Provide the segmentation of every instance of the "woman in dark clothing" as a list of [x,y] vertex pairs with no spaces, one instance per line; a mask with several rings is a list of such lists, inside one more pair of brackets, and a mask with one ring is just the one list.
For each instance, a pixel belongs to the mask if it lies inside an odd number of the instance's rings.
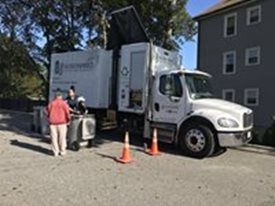
[[72,85],[68,91],[68,95],[66,99],[67,104],[68,104],[70,109],[70,113],[77,114],[77,98],[78,98],[75,91],[75,87],[73,86]]

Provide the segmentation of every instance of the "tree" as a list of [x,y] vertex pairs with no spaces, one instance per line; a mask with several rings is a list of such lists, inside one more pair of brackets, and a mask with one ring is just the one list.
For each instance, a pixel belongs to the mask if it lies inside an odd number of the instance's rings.
[[97,9],[95,13],[99,13],[98,18],[95,25],[96,25],[98,35],[96,37],[97,42],[103,46],[105,45],[101,42],[107,42],[106,36],[101,34],[107,29],[109,23],[106,23],[106,15],[109,15],[112,11],[126,6],[133,5],[136,9],[140,16],[146,30],[149,36],[153,43],[157,45],[168,49],[179,50],[181,45],[186,41],[192,40],[192,38],[197,31],[195,24],[191,17],[188,13],[185,8],[187,0],[142,0],[137,1],[133,0],[98,0],[96,6],[97,4]]
[[36,33],[30,30],[32,23],[30,17],[28,8],[23,6],[19,0],[2,0],[0,4],[0,55],[1,91],[1,97],[25,97],[31,95],[40,95],[43,88],[43,82],[45,79],[40,66],[35,62],[31,54],[35,52],[37,47],[34,43],[38,35],[31,35]]
[[19,42],[17,42],[10,38],[0,33],[0,57],[1,55],[0,64],[0,97],[13,97],[17,98],[18,97],[37,96],[41,95],[41,89],[42,81],[39,80],[36,70],[37,65],[33,61],[29,54],[24,45]]
[[45,79],[44,71],[40,69],[45,66],[49,72],[51,54],[57,52],[70,51],[75,50],[81,47],[84,24],[83,17],[84,12],[82,12],[83,8],[84,8],[81,0],[61,0],[57,1],[53,0],[44,1],[40,0],[35,1],[23,0],[4,0],[0,2],[0,31],[6,35],[13,43],[19,41],[25,46],[30,55],[35,61],[38,64],[44,65],[42,67],[37,65],[37,70],[45,84],[48,84],[49,75]]
[[85,48],[92,42],[105,48],[108,40],[107,35],[109,24],[109,16],[112,11],[126,6],[133,5],[139,14],[149,36],[153,43],[164,48],[178,50],[183,42],[191,39],[196,31],[195,25],[185,8],[187,0],[84,0],[37,0],[33,1],[27,0],[2,0],[0,3],[0,32],[8,37],[12,44],[24,46],[26,51],[37,66],[33,67],[44,82],[44,84],[48,84],[49,74],[45,77],[45,70],[40,68],[45,68],[48,72],[50,67],[51,54],[58,52],[71,51]]

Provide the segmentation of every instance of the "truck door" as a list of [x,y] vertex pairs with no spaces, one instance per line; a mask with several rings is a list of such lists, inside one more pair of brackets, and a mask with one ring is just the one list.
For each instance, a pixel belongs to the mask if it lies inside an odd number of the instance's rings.
[[183,87],[182,79],[179,74],[175,73],[168,74],[163,72],[162,74],[156,74],[155,79],[153,93],[153,121],[158,122],[176,124],[184,117],[185,113],[185,101],[186,93]]
[[118,101],[119,111],[132,113],[143,114],[145,110],[146,103],[147,79],[149,63],[149,44],[145,43],[138,43],[136,44],[132,44],[123,46],[121,50],[121,60],[119,70],[119,89],[118,94],[119,92]]

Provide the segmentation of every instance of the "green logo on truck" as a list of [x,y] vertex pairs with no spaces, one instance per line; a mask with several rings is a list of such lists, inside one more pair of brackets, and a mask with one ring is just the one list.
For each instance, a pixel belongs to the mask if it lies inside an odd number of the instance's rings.
[[127,77],[129,74],[129,69],[125,66],[124,66],[121,71],[121,75],[125,77]]

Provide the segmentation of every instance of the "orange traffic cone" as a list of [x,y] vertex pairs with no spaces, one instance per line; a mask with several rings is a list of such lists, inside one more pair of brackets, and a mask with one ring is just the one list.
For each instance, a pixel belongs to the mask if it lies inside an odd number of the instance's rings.
[[153,156],[160,155],[160,153],[158,149],[158,145],[157,134],[157,129],[154,129],[153,134],[151,149],[147,151],[147,153]]
[[116,159],[118,162],[126,164],[127,163],[131,163],[132,161],[130,153],[129,137],[129,133],[127,131],[125,134],[125,140],[124,140],[125,142],[123,148],[122,155],[121,157]]

